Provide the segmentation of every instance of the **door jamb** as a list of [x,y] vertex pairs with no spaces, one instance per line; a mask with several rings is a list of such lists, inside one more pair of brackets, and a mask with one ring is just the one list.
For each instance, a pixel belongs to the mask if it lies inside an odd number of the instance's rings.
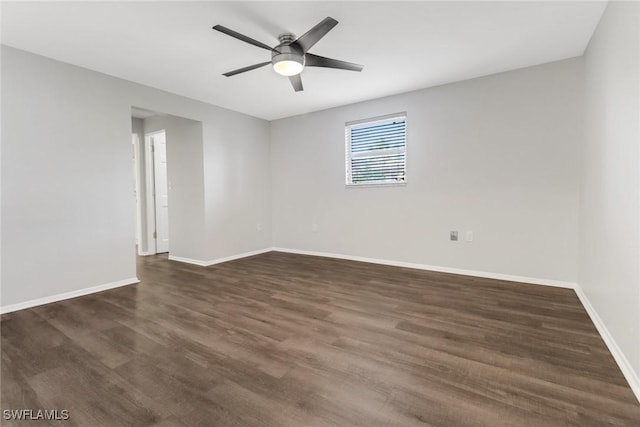
[[142,211],[141,188],[142,183],[141,180],[140,160],[141,146],[141,142],[138,134],[132,134],[132,143],[134,163],[135,194],[136,214],[136,233],[135,237],[137,244],[137,249],[138,255],[143,255],[142,246],[142,242],[143,238],[142,233]]
[[165,129],[161,129],[161,130],[145,133],[145,173],[146,195],[146,206],[147,254],[150,255],[157,254],[157,248],[155,235],[156,231],[155,193],[154,160],[154,156],[152,140],[153,135],[164,133],[166,138],[166,133]]

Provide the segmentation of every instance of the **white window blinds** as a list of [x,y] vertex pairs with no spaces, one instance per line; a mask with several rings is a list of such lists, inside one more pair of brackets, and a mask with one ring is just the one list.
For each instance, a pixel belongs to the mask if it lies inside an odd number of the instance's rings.
[[366,121],[347,123],[345,128],[346,150],[346,185],[368,185],[395,184],[405,182],[406,164],[406,114],[389,117],[370,119]]

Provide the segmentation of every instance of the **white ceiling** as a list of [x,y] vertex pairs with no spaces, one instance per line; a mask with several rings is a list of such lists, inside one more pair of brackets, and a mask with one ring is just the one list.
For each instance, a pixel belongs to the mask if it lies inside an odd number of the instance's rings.
[[[313,111],[581,55],[584,51],[606,5],[602,2],[358,2],[28,2],[2,2],[2,43],[14,47],[269,120]],[[302,74],[305,92],[294,93],[288,80],[266,67],[228,78],[220,73],[271,59],[269,52],[212,30],[213,25],[220,24],[270,45],[277,45],[277,34],[288,31],[301,35],[328,15],[340,23],[311,49],[312,53],[366,65],[362,73],[321,68],[306,68]]]

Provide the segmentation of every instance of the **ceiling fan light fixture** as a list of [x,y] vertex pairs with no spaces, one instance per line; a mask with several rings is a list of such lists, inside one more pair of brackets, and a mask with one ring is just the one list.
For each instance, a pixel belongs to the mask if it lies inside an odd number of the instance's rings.
[[279,74],[285,76],[291,76],[299,74],[303,69],[303,64],[297,61],[288,59],[290,60],[282,60],[274,63],[273,66],[274,70]]
[[333,28],[338,24],[337,20],[327,17],[300,37],[296,37],[293,33],[283,33],[278,36],[279,44],[272,48],[268,45],[225,27],[221,25],[215,25],[212,29],[257,47],[271,51],[271,60],[251,65],[222,74],[229,77],[266,66],[271,63],[275,72],[288,78],[295,92],[303,91],[303,86],[300,74],[306,66],[313,67],[320,67],[356,71],[361,71],[364,66],[335,59],[320,56],[307,52]]

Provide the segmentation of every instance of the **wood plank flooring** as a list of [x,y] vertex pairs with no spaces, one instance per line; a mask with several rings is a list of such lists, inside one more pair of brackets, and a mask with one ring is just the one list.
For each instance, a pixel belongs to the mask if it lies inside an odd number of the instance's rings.
[[[71,419],[49,425],[108,426],[570,426],[640,425],[640,406],[573,291],[347,261],[273,252],[206,268],[168,261],[164,255],[139,259],[140,284],[4,315],[1,321],[1,409],[68,409]],[[2,420],[5,426],[48,425],[47,421],[19,422]]]

